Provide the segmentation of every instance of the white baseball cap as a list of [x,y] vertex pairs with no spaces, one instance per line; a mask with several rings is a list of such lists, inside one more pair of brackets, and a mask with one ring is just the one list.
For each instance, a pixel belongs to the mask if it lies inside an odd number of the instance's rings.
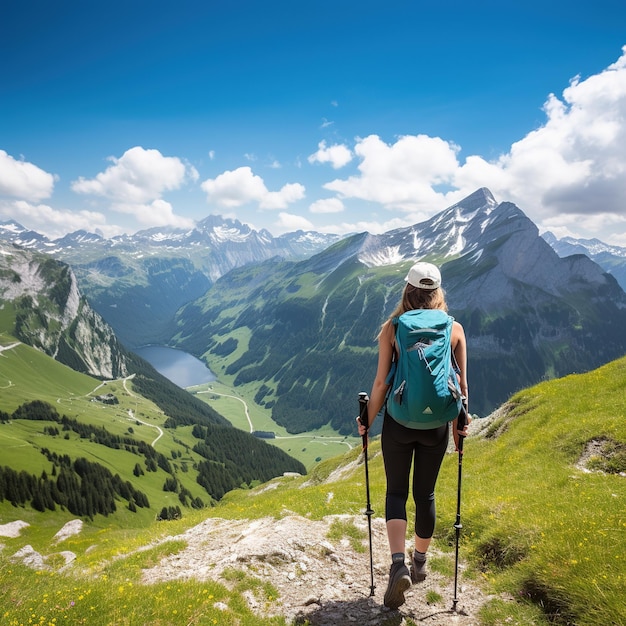
[[433,264],[425,262],[416,262],[410,269],[405,279],[412,286],[426,290],[433,290],[439,288],[441,285],[441,275],[439,269]]

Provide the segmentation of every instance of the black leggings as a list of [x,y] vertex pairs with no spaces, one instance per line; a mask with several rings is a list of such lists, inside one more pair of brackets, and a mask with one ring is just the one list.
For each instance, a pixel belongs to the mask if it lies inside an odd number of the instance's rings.
[[413,461],[413,496],[416,508],[415,532],[418,537],[426,539],[432,537],[434,531],[436,515],[434,490],[439,471],[448,445],[449,427],[447,423],[435,429],[421,430],[404,427],[385,412],[381,443],[387,482],[386,501],[386,520],[397,519],[407,520],[406,505],[408,499],[410,470]]

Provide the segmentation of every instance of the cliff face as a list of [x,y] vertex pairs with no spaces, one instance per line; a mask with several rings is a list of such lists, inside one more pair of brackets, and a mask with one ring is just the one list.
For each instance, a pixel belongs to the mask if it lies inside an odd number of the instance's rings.
[[13,328],[5,329],[22,341],[40,350],[76,370],[101,378],[114,378],[128,375],[128,369],[125,354],[112,329],[89,305],[79,291],[76,278],[70,267],[45,255],[0,243],[0,305],[15,312],[7,318],[14,321]]

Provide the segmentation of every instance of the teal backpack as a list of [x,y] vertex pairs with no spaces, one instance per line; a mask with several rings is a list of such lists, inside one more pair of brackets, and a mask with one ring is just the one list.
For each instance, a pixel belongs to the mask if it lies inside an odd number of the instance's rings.
[[462,397],[455,368],[458,369],[451,348],[451,337],[453,318],[443,311],[436,309],[409,310],[392,320],[395,327],[397,354],[387,379],[387,384],[391,384],[386,403],[387,412],[398,422],[407,427],[417,429],[429,429],[438,427],[456,418],[462,407]]

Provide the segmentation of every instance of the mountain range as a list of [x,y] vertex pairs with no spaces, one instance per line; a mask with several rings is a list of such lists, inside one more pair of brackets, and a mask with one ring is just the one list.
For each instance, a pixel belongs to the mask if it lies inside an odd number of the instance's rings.
[[80,231],[52,240],[11,220],[0,223],[0,239],[27,249],[43,252],[70,265],[77,277],[83,293],[92,305],[114,328],[119,339],[129,348],[135,348],[151,343],[167,342],[171,318],[182,305],[202,295],[216,279],[236,267],[276,257],[295,259],[308,257],[341,238],[337,235],[298,231],[275,237],[265,230],[257,231],[238,221],[209,215],[192,229],[155,228],[107,239],[97,234]]
[[626,295],[618,283],[620,249],[590,252],[590,242],[562,242],[547,234],[544,239],[519,207],[507,202],[498,203],[488,189],[481,189],[425,222],[379,235],[360,233],[345,237],[300,232],[275,238],[265,231],[255,231],[239,222],[211,216],[190,231],[154,229],[110,240],[80,231],[53,242],[12,222],[0,225],[0,236],[69,262],[90,305],[105,318],[125,346],[131,348],[155,342],[181,348],[207,361],[222,380],[247,387],[278,423],[296,432],[329,423],[343,434],[354,431],[351,416],[356,393],[369,385],[374,373],[377,331],[399,299],[406,270],[415,259],[427,259],[441,266],[450,312],[464,325],[468,338],[472,410],[485,415],[515,391],[540,380],[591,369],[626,353]]
[[626,290],[626,248],[607,244],[597,239],[580,239],[569,237],[558,239],[550,232],[546,232],[542,236],[561,257],[571,256],[577,254],[584,254],[593,260],[604,269],[615,277],[622,289]]

